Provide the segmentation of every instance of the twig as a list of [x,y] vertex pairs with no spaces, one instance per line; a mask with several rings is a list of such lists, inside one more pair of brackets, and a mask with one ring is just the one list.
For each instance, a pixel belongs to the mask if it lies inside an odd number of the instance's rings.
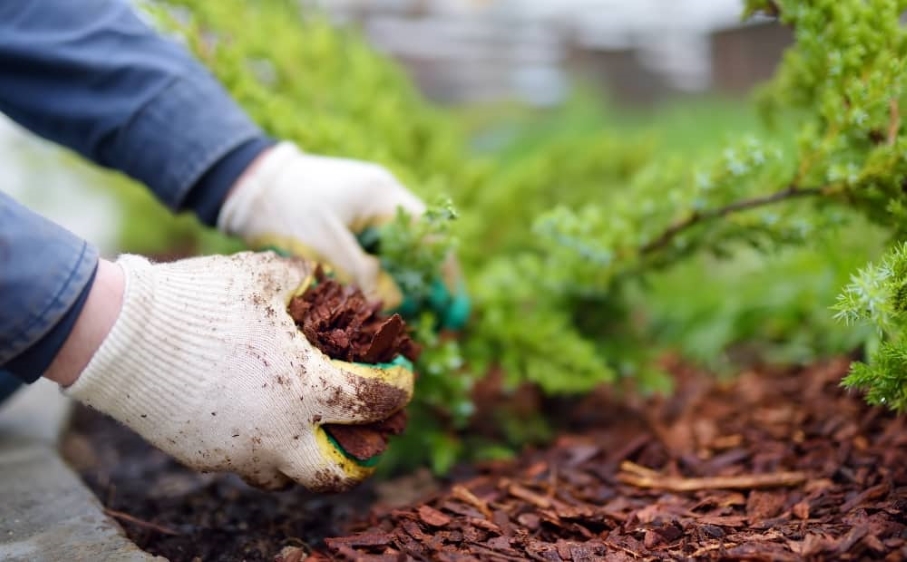
[[682,492],[715,489],[750,489],[795,486],[807,481],[807,475],[802,472],[781,472],[765,474],[754,474],[734,476],[724,476],[693,478],[687,478],[654,474],[641,474],[637,468],[643,468],[631,463],[623,462],[621,468],[624,472],[617,475],[618,480],[623,483],[642,488],[654,488],[677,492]]
[[123,512],[107,508],[105,508],[104,513],[109,516],[124,521],[146,528],[154,530],[163,534],[172,535],[180,535],[181,533],[167,527],[143,520]]
[[451,493],[453,497],[462,501],[476,508],[488,519],[492,519],[492,513],[487,504],[487,503],[477,497],[468,489],[460,485],[457,485],[452,488]]
[[552,502],[550,498],[537,494],[515,483],[509,486],[507,490],[509,494],[519,499],[526,501],[539,508],[544,509],[551,507]]
[[656,478],[660,474],[656,471],[630,461],[623,461],[621,464],[621,470],[632,473],[639,476],[651,478]]
[[899,111],[898,99],[892,97],[889,102],[889,110],[890,114],[889,127],[887,133],[887,143],[889,146],[893,146],[897,137],[901,122]]
[[525,558],[514,556],[494,550],[484,545],[474,542],[468,542],[468,549],[473,553],[480,553],[489,560],[515,561],[519,562],[526,559]]
[[696,211],[685,218],[676,222],[669,226],[655,239],[643,245],[640,249],[640,254],[647,254],[667,246],[677,235],[691,227],[701,223],[730,215],[739,212],[772,204],[784,200],[812,196],[822,195],[828,190],[827,186],[811,188],[798,188],[793,184],[783,190],[767,195],[736,201],[725,206],[703,211]]
[[549,473],[549,478],[547,484],[546,496],[550,499],[554,498],[556,494],[558,478],[558,474],[557,465],[551,465]]
[[724,543],[720,542],[713,544],[704,546],[700,548],[696,551],[690,555],[690,558],[695,559],[705,553],[720,549],[729,547],[732,548],[738,545],[734,543]]

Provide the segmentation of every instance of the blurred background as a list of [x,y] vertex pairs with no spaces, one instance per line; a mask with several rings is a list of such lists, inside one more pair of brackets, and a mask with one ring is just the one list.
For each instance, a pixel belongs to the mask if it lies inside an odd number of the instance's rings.
[[446,104],[465,104],[517,100],[537,107],[564,103],[575,80],[591,83],[620,105],[642,106],[665,102],[675,97],[706,92],[736,95],[747,92],[753,84],[770,77],[781,53],[792,42],[790,31],[770,21],[757,19],[741,24],[742,3],[737,0],[559,0],[555,2],[535,0],[313,0],[309,2],[331,13],[337,22],[358,24],[374,46],[403,63],[427,97]]
[[[665,131],[676,125],[681,131],[699,127],[704,113],[717,124],[726,115],[725,129],[750,120],[744,100],[754,86],[771,76],[784,50],[792,41],[791,31],[771,21],[758,18],[741,23],[741,0],[462,0],[299,0],[304,9],[325,11],[338,26],[356,26],[372,46],[401,64],[423,95],[432,102],[461,111],[470,126],[476,146],[493,148],[513,137],[513,121],[524,122],[529,114],[562,107],[580,87],[616,114],[628,116],[635,123],[657,123]],[[91,187],[102,178],[58,149],[28,135],[0,115],[0,165],[5,171],[3,189],[23,202],[99,245],[105,254],[119,251],[116,205],[109,194]]]

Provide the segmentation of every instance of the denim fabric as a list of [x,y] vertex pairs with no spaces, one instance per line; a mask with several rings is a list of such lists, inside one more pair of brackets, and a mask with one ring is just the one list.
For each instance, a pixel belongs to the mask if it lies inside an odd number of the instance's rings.
[[[96,248],[62,227],[31,211],[0,191],[0,368],[6,368],[7,364],[48,335],[80,299],[94,274],[99,259]],[[32,382],[40,376],[41,372],[17,373],[26,382]],[[62,344],[62,339],[55,348],[46,352],[54,354]]]
[[59,319],[54,321],[53,327],[25,350],[1,367],[11,374],[27,382],[32,382],[41,376],[47,370],[72,331],[88,298],[97,270],[96,266],[92,273],[73,303]]
[[[266,137],[230,97],[220,83],[182,45],[150,28],[124,0],[3,0],[0,5],[0,111],[32,132],[69,148],[100,165],[118,170],[146,185],[172,210],[184,211],[190,192],[204,176],[219,178],[208,173],[230,154],[249,162],[254,155],[238,148]],[[203,186],[192,200],[198,208],[212,207],[208,194],[219,204],[234,177],[227,177],[214,186]]]
[[[119,171],[148,186],[158,199],[175,211],[192,210],[205,224],[214,225],[225,193],[250,162],[272,143],[236,104],[218,82],[182,45],[157,33],[136,14],[127,0],[2,0],[0,8],[0,111],[31,132],[71,149],[96,164]],[[84,299],[99,256],[94,246],[34,213],[0,192],[0,366],[26,382],[32,382],[64,341]]]

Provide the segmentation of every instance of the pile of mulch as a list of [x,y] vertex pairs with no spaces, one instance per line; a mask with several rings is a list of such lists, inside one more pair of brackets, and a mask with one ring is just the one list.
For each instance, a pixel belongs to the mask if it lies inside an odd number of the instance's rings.
[[838,386],[849,362],[842,359],[811,367],[802,372],[749,372],[724,387],[677,366],[681,387],[673,399],[627,405],[605,404],[607,397],[591,397],[578,414],[586,417],[588,431],[563,436],[548,449],[526,453],[517,463],[500,464],[405,509],[374,510],[364,530],[347,536],[326,539],[326,548],[308,560],[347,558],[351,560],[537,560],[558,561],[696,559],[797,560],[906,559],[907,548],[907,435],[903,419],[864,404],[859,397],[849,396]]
[[[371,364],[388,364],[401,356],[412,362],[417,361],[422,349],[411,337],[407,326],[399,314],[387,316],[381,314],[381,302],[369,302],[358,287],[344,285],[326,276],[319,265],[315,272],[315,283],[302,294],[293,298],[288,305],[288,313],[309,342],[330,358],[341,361]],[[382,454],[386,449],[392,436],[399,435],[406,429],[407,415],[405,410],[398,410],[389,417],[374,423],[357,425],[325,424],[323,428],[347,454],[360,461],[367,461]],[[369,398],[367,403],[377,406],[382,402],[403,403],[397,398],[402,392],[398,388],[360,388],[361,393]]]
[[744,373],[725,385],[677,364],[678,390],[670,399],[627,399],[603,390],[570,407],[565,432],[549,448],[526,452],[516,461],[461,468],[457,479],[416,500],[390,508],[377,494],[374,482],[341,496],[313,496],[298,490],[271,494],[253,491],[228,475],[197,475],[182,468],[109,419],[80,410],[66,447],[83,477],[140,547],[173,560],[329,560],[393,561],[406,560],[544,560],[557,561],[699,559],[786,560],[907,559],[907,439],[904,419],[865,403],[838,386],[849,362],[841,358],[793,372],[770,368]]

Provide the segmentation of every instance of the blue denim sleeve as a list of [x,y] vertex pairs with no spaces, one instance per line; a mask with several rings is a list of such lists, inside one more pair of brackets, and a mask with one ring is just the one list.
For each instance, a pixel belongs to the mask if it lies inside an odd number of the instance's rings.
[[[181,45],[157,33],[136,14],[126,0],[2,0],[0,8],[0,111],[33,133],[68,148],[99,165],[119,171],[148,186],[162,202],[175,211],[192,210],[207,225],[214,225],[224,196],[239,175],[261,151],[272,143],[238,106],[209,72]],[[0,192],[0,368],[29,383],[41,375],[66,339],[88,293],[98,261],[97,250],[78,237],[32,212]]]
[[118,170],[148,186],[171,210],[193,210],[209,225],[214,223],[224,195],[242,170],[271,142],[231,98],[215,78],[179,43],[163,36],[143,21],[126,0],[3,0],[0,9],[0,111],[34,133],[69,148],[101,166]]
[[0,371],[6,370],[29,384],[40,377],[50,364],[71,330],[86,298],[98,264],[98,253],[95,247],[58,225],[24,207],[9,196],[0,191]]

